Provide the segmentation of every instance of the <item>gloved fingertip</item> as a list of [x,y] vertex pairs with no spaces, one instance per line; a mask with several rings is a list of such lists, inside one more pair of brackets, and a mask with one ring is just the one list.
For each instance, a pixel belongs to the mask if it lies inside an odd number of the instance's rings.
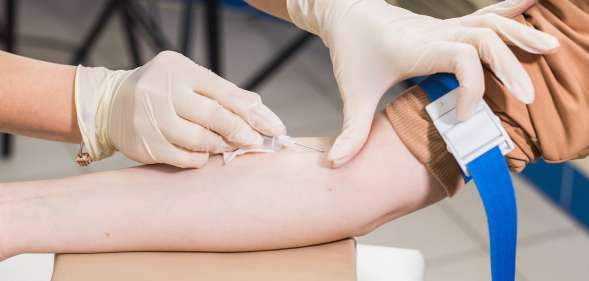
[[546,44],[546,51],[549,53],[554,53],[558,51],[560,47],[560,43],[558,39],[552,35],[546,34],[547,35]]
[[263,138],[260,134],[256,133],[255,133],[251,135],[251,139],[250,137],[246,142],[247,145],[254,146],[258,146],[263,144]]
[[273,136],[286,135],[286,127],[277,115],[264,105],[260,104],[255,107],[251,110],[251,115],[248,121],[253,128],[266,135]]
[[534,94],[532,93],[523,93],[519,92],[521,93],[513,93],[514,98],[515,97],[521,102],[525,104],[532,104],[534,100]]
[[240,146],[258,146],[263,144],[263,139],[261,135],[260,134],[249,127],[245,128],[243,128],[235,135],[228,139],[228,141]]
[[280,136],[287,135],[287,130],[285,126],[281,123],[279,124],[275,124],[261,131],[264,134],[270,136]]
[[513,77],[506,78],[500,79],[506,88],[507,92],[524,104],[531,104],[534,100],[534,86],[529,76],[522,67],[521,73]]
[[187,169],[191,168],[194,169],[198,169],[204,167],[208,161],[209,157],[209,153],[192,153],[183,151],[183,152],[179,154],[177,158],[164,163],[181,168]]
[[336,169],[341,167],[348,163],[351,159],[352,158],[345,158],[347,159],[330,160],[329,163],[331,168]]
[[280,126],[277,128],[275,136],[287,135],[287,129],[285,125],[281,122]]
[[354,145],[350,139],[347,139],[339,137],[334,144],[332,148],[328,153],[327,158],[332,168],[338,168],[342,166],[351,160],[354,156],[355,149]]
[[534,33],[530,33],[530,38],[533,38],[533,44],[532,49],[528,50],[532,53],[539,54],[550,54],[555,53],[559,50],[560,46],[559,40],[555,37],[551,35],[544,32],[538,30],[532,29]]
[[477,11],[474,14],[480,15],[493,13],[504,17],[511,18],[520,15],[527,10],[536,3],[536,0],[509,0],[505,1],[502,1],[498,3],[488,6]]
[[456,109],[457,119],[459,122],[463,122],[467,120],[474,114],[475,108],[474,106],[462,106],[459,104]]
[[456,117],[459,122],[467,121],[475,112],[477,107],[480,103],[482,99],[482,94],[480,95],[462,92],[458,96],[456,107]]
[[528,76],[528,79],[521,79],[514,90],[515,95],[518,99],[519,100],[525,104],[529,104],[533,103],[535,95],[534,93],[534,89],[533,85],[531,81]]
[[528,105],[533,103],[535,99],[535,95],[532,94],[532,95],[521,98],[520,99],[521,102]]

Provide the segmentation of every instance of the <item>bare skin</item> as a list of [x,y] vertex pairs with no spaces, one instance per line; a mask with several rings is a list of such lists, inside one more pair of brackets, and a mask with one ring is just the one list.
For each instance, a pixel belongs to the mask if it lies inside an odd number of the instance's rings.
[[66,142],[79,142],[81,138],[75,113],[74,96],[74,87],[75,67],[45,62],[23,57],[0,51],[0,99],[1,103],[0,110],[0,132],[4,132]]
[[[444,193],[398,139],[385,117],[381,114],[376,119],[370,140],[366,148],[354,163],[338,170],[331,169],[321,162],[325,155],[307,150],[289,149],[273,154],[245,155],[225,167],[217,156],[205,168],[198,170],[180,170],[164,166],[148,166],[53,180],[17,183],[0,183],[0,260],[25,252],[91,252],[148,250],[209,251],[234,251],[285,248],[325,242],[366,233],[385,222],[440,200]],[[74,102],[75,67],[44,62],[0,52],[0,93],[0,131],[65,142],[80,142]],[[304,142],[318,142],[327,149],[331,143],[317,139],[305,139]]]
[[[148,166],[45,181],[0,184],[0,260],[22,253],[33,252],[184,251],[236,251],[284,248],[321,243],[364,234],[389,221],[436,202],[445,197],[443,190],[403,145],[383,114],[377,114],[368,143],[353,163],[336,170],[330,169],[323,161],[325,155],[294,147],[272,154],[245,155],[225,167],[217,156],[205,168],[197,170],[182,170],[160,165]],[[0,52],[0,73],[9,73],[0,78],[0,100],[9,106],[0,108],[0,130],[35,137],[71,142],[80,142],[73,96],[75,67],[42,62]],[[289,21],[285,1],[249,0],[252,6]],[[331,142],[324,139],[305,139],[300,141],[329,148]],[[27,82],[28,77],[35,77],[35,83]]]
[[[368,144],[356,160],[341,169],[333,170],[322,163],[324,156],[320,153],[297,148],[287,149],[277,153],[245,155],[224,166],[218,157],[201,170],[183,170],[162,166],[147,166],[60,179],[0,185],[0,259],[27,252],[100,252],[123,251],[237,251],[285,248],[326,242],[367,233],[386,222],[436,202],[445,196],[443,190],[403,145],[383,114],[377,114]],[[324,139],[302,139],[304,143],[328,146],[329,142]]]
[[[52,140],[75,143],[80,142],[81,138],[76,117],[74,98],[74,88],[75,66],[56,64],[24,57],[0,51],[0,101],[2,101],[0,109],[0,132],[5,132]],[[289,21],[288,13],[286,7],[286,1],[280,1],[250,0],[250,4],[263,11]]]
[[[4,132],[14,134],[65,142],[78,143],[82,140],[77,122],[74,97],[75,66],[52,63],[24,57],[0,51],[0,99],[1,103],[0,110],[0,132]],[[290,22],[286,6],[286,1],[251,0],[249,4],[261,10]]]
[[[225,167],[217,156],[204,168],[197,170],[181,170],[161,165],[147,166],[60,179],[18,183],[0,183],[0,260],[22,253],[33,252],[184,251],[236,251],[284,248],[321,243],[364,234],[389,221],[434,203],[445,197],[445,192],[409,152],[382,113],[377,114],[367,144],[353,162],[337,170],[330,169],[323,161],[324,155],[312,151],[291,149],[272,154],[245,155]],[[74,104],[74,67],[43,62],[0,52],[0,89],[0,131],[69,142],[80,142]],[[289,21],[285,0],[249,0],[250,5]],[[329,147],[330,142],[323,139],[305,139],[301,142]]]

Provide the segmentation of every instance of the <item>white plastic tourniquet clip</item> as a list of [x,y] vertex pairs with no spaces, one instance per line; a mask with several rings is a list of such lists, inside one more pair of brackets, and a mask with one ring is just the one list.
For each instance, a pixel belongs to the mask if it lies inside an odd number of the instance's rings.
[[478,191],[486,213],[489,236],[491,275],[493,281],[515,281],[516,271],[517,236],[517,205],[514,187],[504,155],[513,149],[514,145],[502,127],[498,117],[493,114],[486,103],[481,102],[470,119],[461,123],[456,120],[456,108],[457,92],[452,90],[459,88],[459,83],[454,75],[447,73],[437,73],[422,80],[419,84],[429,98],[433,103],[426,107],[427,111],[447,145],[448,149],[454,156],[466,176],[465,183],[472,178]]
[[457,120],[456,110],[457,94],[456,90],[455,89],[426,106],[426,110],[430,117],[433,121],[435,126],[447,145],[447,149],[454,157],[466,176],[470,176],[467,170],[467,164],[498,145],[504,156],[514,149],[514,144],[502,126],[499,119],[491,110],[484,100],[479,103],[472,117],[462,123]]

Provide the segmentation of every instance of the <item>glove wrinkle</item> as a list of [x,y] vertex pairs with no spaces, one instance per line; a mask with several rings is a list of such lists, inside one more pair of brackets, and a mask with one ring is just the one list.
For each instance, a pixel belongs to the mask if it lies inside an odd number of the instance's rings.
[[[287,7],[290,17],[295,25],[319,36],[329,49],[335,76],[344,106],[344,127],[354,124],[354,133],[347,142],[337,141],[334,146],[328,157],[334,166],[341,166],[358,152],[367,138],[371,122],[364,114],[374,101],[378,102],[389,88],[405,79],[437,72],[448,72],[456,74],[461,86],[457,112],[462,120],[467,119],[482,96],[484,89],[484,81],[481,60],[495,72],[509,88],[512,95],[524,102],[533,101],[533,91],[527,84],[529,78],[522,67],[504,43],[502,38],[524,50],[541,53],[554,52],[558,47],[558,41],[551,36],[506,18],[490,13],[497,11],[504,12],[521,9],[522,5],[530,5],[531,1],[504,3],[484,9],[480,12],[460,18],[445,20],[417,14],[389,4],[382,0],[288,0]],[[342,134],[347,134],[350,129],[344,128]],[[336,148],[345,143],[346,148]]]
[[[131,159],[147,164],[164,163],[184,168],[200,168],[207,162],[209,153],[221,153],[234,148],[222,138],[230,140],[235,146],[254,145],[262,142],[260,134],[246,120],[252,123],[250,109],[252,105],[263,106],[260,97],[255,94],[241,89],[178,53],[164,50],[144,66],[128,71],[114,71],[103,68],[97,68],[78,66],[76,73],[76,82],[75,89],[77,117],[83,140],[92,159],[96,161],[112,155],[117,149]],[[255,119],[256,128],[285,127],[275,114],[266,114]]]

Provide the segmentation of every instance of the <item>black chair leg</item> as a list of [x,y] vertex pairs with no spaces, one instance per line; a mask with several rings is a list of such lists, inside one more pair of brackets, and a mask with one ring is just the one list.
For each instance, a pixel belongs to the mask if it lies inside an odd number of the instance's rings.
[[[14,53],[16,49],[15,47],[16,35],[16,19],[17,5],[16,0],[5,0],[5,18],[6,20],[4,33],[5,37],[5,47],[7,52]],[[6,158],[11,156],[13,152],[13,137],[9,134],[2,134],[1,137],[2,140],[1,155],[2,158]]]
[[222,51],[221,36],[221,8],[219,0],[206,0],[206,16],[205,20],[206,24],[207,48],[207,52],[209,67],[212,71],[222,76],[222,64],[221,55]]
[[131,20],[132,20],[136,23],[137,27],[142,29],[144,35],[147,40],[147,43],[150,43],[153,49],[157,52],[165,50],[173,50],[175,49],[170,42],[169,42],[160,26],[152,17],[148,15],[143,6],[139,4],[134,1],[127,1],[127,5],[123,6],[123,7],[129,15]]
[[118,5],[127,1],[110,0],[106,6],[101,13],[99,17],[92,27],[90,32],[88,34],[84,39],[82,45],[76,49],[74,55],[71,60],[71,64],[76,65],[84,62],[99,36],[104,30],[109,19],[111,18],[118,7]]
[[128,45],[129,52],[131,56],[134,66],[137,67],[142,65],[142,58],[139,43],[137,37],[135,33],[136,27],[134,22],[132,19],[131,15],[127,9],[123,9],[122,14],[123,24],[125,28],[126,37]]
[[16,28],[16,11],[17,13],[16,4],[16,0],[5,0],[5,16],[6,22],[5,26],[6,30],[5,31],[5,43],[6,51],[13,53],[15,52]]
[[314,35],[303,31],[285,47],[277,53],[266,63],[244,84],[243,88],[252,91],[254,91],[270,78],[296,54],[313,39]]
[[2,134],[2,158],[7,158],[11,156],[13,151],[12,148],[13,136],[9,134]]
[[194,0],[184,0],[184,4],[183,11],[182,20],[179,37],[180,38],[179,47],[180,45],[180,50],[186,57],[191,57],[192,44],[193,36],[193,27],[194,5]]

